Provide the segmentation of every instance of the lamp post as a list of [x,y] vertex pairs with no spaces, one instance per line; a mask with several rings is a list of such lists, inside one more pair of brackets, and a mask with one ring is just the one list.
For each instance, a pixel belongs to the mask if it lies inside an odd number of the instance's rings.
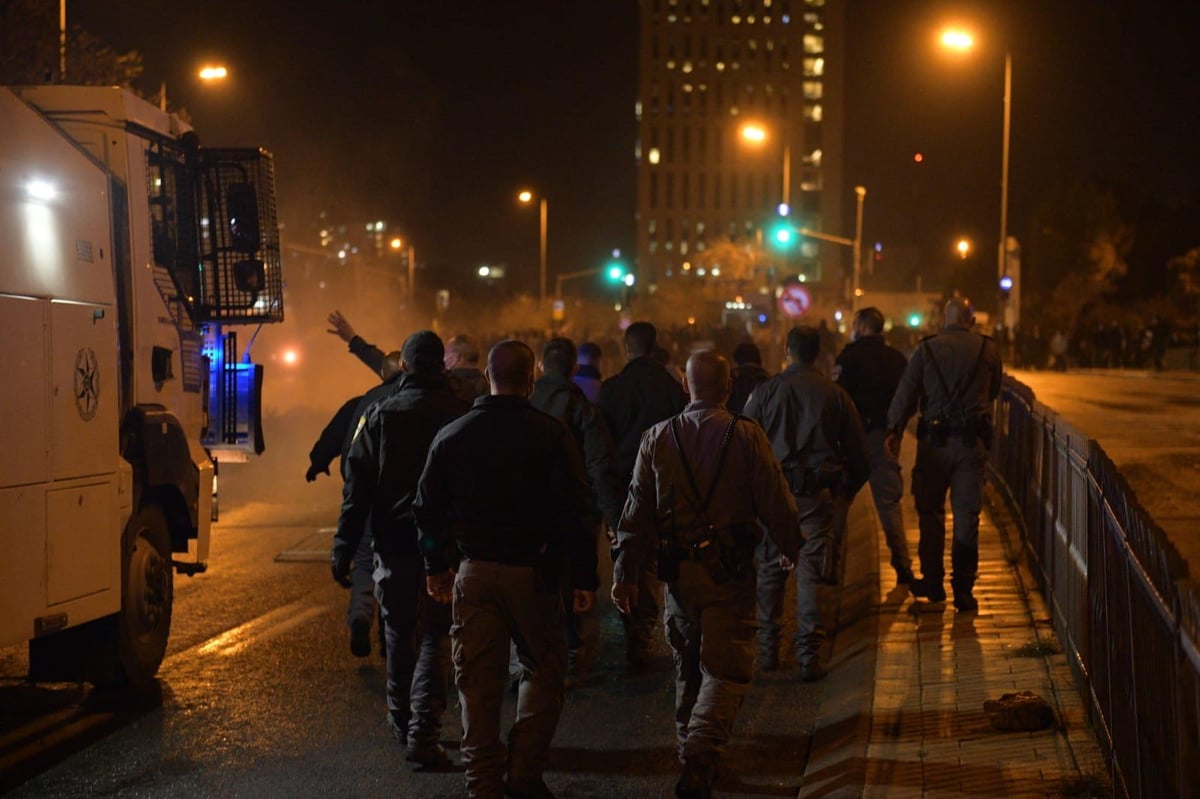
[[[1010,152],[1012,73],[1012,60],[1011,51],[1006,51],[1004,57],[1003,126],[1002,135],[1002,158],[999,241],[998,246],[997,277],[998,282],[1007,277],[1007,255],[1008,195]],[[941,44],[949,49],[961,52],[966,52],[974,47],[974,37],[968,32],[955,29],[948,29],[943,32],[940,38]],[[1013,307],[1012,324],[1016,324],[1019,319],[1019,307]]]
[[[203,82],[208,83],[225,80],[228,76],[228,70],[226,66],[222,65],[206,65],[198,71],[197,75]],[[167,89],[166,82],[164,79],[160,85],[160,110],[167,111]]]
[[[547,238],[548,216],[548,201],[543,194],[539,198],[539,269],[540,273],[539,292],[539,308],[544,309],[546,302],[547,272]],[[522,190],[518,195],[519,202],[526,204],[531,203],[535,196],[530,190]]]
[[[415,247],[410,242],[407,248],[407,292],[409,304],[415,306]],[[404,248],[404,240],[399,237],[394,237],[389,241],[389,246],[393,251],[398,252]]]

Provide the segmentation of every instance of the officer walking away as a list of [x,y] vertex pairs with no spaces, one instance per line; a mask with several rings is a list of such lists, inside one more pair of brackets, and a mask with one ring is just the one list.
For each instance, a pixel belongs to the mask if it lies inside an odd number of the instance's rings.
[[470,406],[457,397],[443,371],[443,343],[431,330],[410,334],[401,351],[400,376],[395,391],[366,410],[346,457],[344,499],[332,552],[333,577],[342,584],[347,583],[351,557],[363,539],[368,521],[374,538],[374,571],[376,596],[382,610],[387,655],[387,720],[410,762],[427,767],[445,766],[450,761],[438,741],[442,715],[446,708],[446,666],[450,620],[448,610],[427,597],[412,505],[430,444],[441,427],[466,412]]
[[977,610],[978,603],[973,594],[978,562],[978,528],[986,459],[992,436],[992,406],[1001,388],[1002,368],[999,350],[991,338],[972,331],[975,321],[970,300],[956,296],[945,305],[943,331],[922,340],[912,354],[888,412],[887,449],[898,458],[904,429],[914,412],[920,409],[916,462],[912,474],[912,488],[919,519],[918,555],[923,576],[909,586],[914,596],[936,602],[944,601],[945,498],[948,490],[953,515],[952,570],[951,583],[956,609],[966,612]]
[[675,792],[677,797],[709,797],[717,761],[729,739],[736,716],[753,678],[755,605],[754,550],[763,537],[760,522],[765,525],[775,550],[784,553],[783,569],[792,566],[801,540],[796,507],[764,432],[746,418],[732,415],[723,406],[731,386],[729,361],[708,349],[691,354],[684,377],[692,400],[683,413],[653,427],[641,440],[633,479],[619,528],[612,598],[622,614],[629,615],[640,600],[638,584],[644,564],[657,560],[660,577],[667,583],[665,627],[676,665],[676,715],[677,753],[683,767]]
[[[796,656],[802,681],[817,681],[826,674],[818,655],[826,633],[820,616],[818,584],[836,582],[834,543],[832,539],[835,498],[848,503],[868,478],[870,471],[866,437],[851,397],[816,368],[820,348],[820,332],[809,325],[790,329],[786,343],[789,367],[755,390],[746,404],[745,415],[761,423],[797,503],[799,523],[806,539],[795,566],[797,611]],[[758,608],[760,657],[763,671],[779,668],[779,635],[788,572],[779,564],[779,551],[766,539],[758,552]]]
[[[592,606],[597,582],[592,500],[579,451],[569,430],[558,420],[533,408],[528,399],[534,384],[534,353],[525,343],[508,339],[492,347],[486,364],[492,395],[480,398],[466,415],[444,427],[432,444],[413,507],[427,574],[427,590],[436,601],[453,604],[452,648],[463,720],[462,756],[470,797],[553,798],[542,778],[562,708],[567,655],[562,598],[563,586],[569,580],[576,613],[586,613]],[[515,642],[522,669],[516,712],[506,748],[500,737],[501,706],[507,683],[510,641]],[[461,564],[456,564],[453,552],[461,553]]]
[[601,348],[595,343],[588,340],[579,345],[577,354],[578,368],[573,378],[573,382],[581,388],[590,402],[596,403],[599,399],[602,376],[600,369],[602,354]]
[[[658,332],[652,323],[640,320],[629,325],[623,336],[627,362],[622,371],[602,383],[599,403],[617,446],[617,467],[619,475],[632,475],[642,434],[656,424],[681,412],[689,402],[682,385],[653,357]],[[635,668],[646,666],[650,660],[650,646],[661,616],[657,598],[658,589],[653,559],[643,562],[643,571],[638,583],[639,601],[631,614],[622,616],[626,635],[626,654],[628,663]]]
[[[338,456],[343,482],[346,478],[347,455],[357,428],[357,422],[374,403],[394,392],[402,373],[401,365],[402,353],[394,350],[383,357],[380,371],[381,383],[344,404],[325,427],[310,453],[310,467],[306,473],[306,481],[313,482],[320,471],[329,475],[329,466],[334,456]],[[355,657],[368,657],[371,651],[370,635],[372,620],[376,613],[375,587],[373,579],[373,538],[368,520],[353,557],[354,568],[349,576],[351,580],[348,619],[351,635],[350,648]],[[381,628],[380,635],[382,643],[385,633]]]
[[733,351],[732,389],[726,404],[729,411],[735,414],[741,413],[749,396],[756,387],[770,378],[770,374],[763,368],[760,349],[752,341],[745,341],[738,344]]
[[[599,543],[602,523],[609,529],[616,530],[625,498],[626,482],[616,470],[616,456],[615,447],[602,413],[588,401],[582,390],[571,380],[576,368],[576,349],[570,338],[556,337],[549,340],[543,348],[541,363],[543,375],[535,383],[531,398],[534,407],[562,421],[571,432],[582,454],[596,510],[593,516],[593,547]],[[567,630],[569,671],[577,676],[586,671],[594,659],[599,629],[595,614],[576,615],[567,607]]]
[[488,381],[479,367],[480,349],[475,340],[463,333],[454,337],[447,343],[445,361],[445,366],[449,374],[458,384],[459,396],[472,403],[476,398],[488,395],[489,391]]
[[[891,565],[895,571],[898,585],[908,585],[914,580],[902,513],[903,483],[899,461],[891,456],[884,446],[887,429],[887,411],[907,365],[907,359],[900,351],[888,345],[883,337],[884,317],[879,308],[867,307],[856,312],[852,324],[852,341],[839,354],[834,368],[835,380],[853,399],[866,433],[870,458],[870,489],[890,553]],[[838,522],[844,530],[844,512]]]

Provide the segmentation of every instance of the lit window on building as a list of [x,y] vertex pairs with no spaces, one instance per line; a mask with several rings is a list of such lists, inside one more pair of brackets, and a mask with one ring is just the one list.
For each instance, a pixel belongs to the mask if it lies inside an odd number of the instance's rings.
[[746,20],[747,24],[751,25],[755,23],[756,19],[754,15],[752,14],[747,16]]
[[682,64],[681,71],[686,74],[690,74],[693,70],[693,65],[691,61],[686,61]]
[[823,98],[823,83],[819,81],[805,81],[803,84],[803,93],[805,98],[809,100],[817,100]]
[[666,62],[666,68],[669,70],[674,70],[676,66],[676,63],[673,59]]
[[821,149],[817,148],[810,153],[804,159],[806,163],[819,168],[821,164],[823,154]]
[[719,72],[723,72],[726,68],[726,64],[722,61],[718,61],[715,65],[716,70]]
[[680,255],[686,255],[688,252],[689,246],[686,240],[680,243],[679,250]]
[[806,5],[816,7],[821,7],[825,6],[825,0],[805,0]]
[[821,77],[824,73],[824,57],[806,57],[803,62],[804,75],[807,77]]
[[814,54],[819,54],[823,53],[824,47],[824,43],[823,36],[812,34],[805,34],[803,38],[803,47],[805,53]]
[[804,106],[804,119],[816,122],[822,121],[823,115],[823,110],[821,104],[814,104]]
[[650,241],[648,245],[648,252],[652,254],[657,252],[657,241]]
[[651,219],[648,223],[648,233],[652,236],[656,235],[657,227],[657,220]]
[[648,152],[647,159],[650,164],[655,165],[659,164],[661,160],[661,151],[657,148],[651,148]]
[[685,94],[691,94],[694,89],[693,85],[689,83],[684,83],[681,88]]
[[731,18],[731,22],[736,25],[741,23],[742,19],[740,15],[733,15]]

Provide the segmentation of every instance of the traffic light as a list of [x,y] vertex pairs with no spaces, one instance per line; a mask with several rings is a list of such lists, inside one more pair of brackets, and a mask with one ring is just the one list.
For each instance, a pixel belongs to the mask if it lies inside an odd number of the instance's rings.
[[1012,277],[1005,275],[1000,278],[999,283],[1000,296],[1003,301],[1007,301],[1010,297],[1010,293],[1013,286],[1013,281]]
[[605,278],[609,283],[618,284],[622,284],[627,287],[632,287],[635,283],[635,277],[621,261],[612,261],[606,267],[604,271]]
[[788,219],[780,219],[773,227],[771,231],[770,238],[774,246],[778,249],[787,250],[794,246],[799,237],[799,232]]

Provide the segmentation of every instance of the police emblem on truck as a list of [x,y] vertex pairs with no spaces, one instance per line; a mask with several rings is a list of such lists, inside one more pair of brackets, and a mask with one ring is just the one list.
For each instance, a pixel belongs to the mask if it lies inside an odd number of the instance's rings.
[[98,362],[94,351],[90,348],[84,347],[77,352],[74,369],[74,392],[76,407],[81,418],[85,421],[90,421],[95,415],[98,407],[99,389],[99,371]]

